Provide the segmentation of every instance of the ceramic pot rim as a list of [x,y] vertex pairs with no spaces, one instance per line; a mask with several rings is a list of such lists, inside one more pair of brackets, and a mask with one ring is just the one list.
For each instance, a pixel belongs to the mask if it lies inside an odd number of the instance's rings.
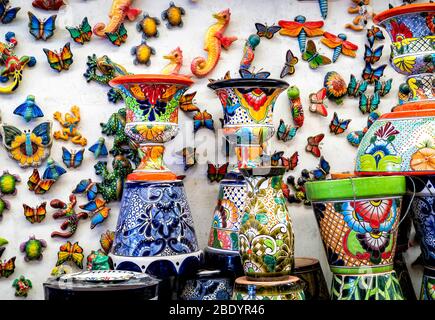
[[145,83],[172,84],[176,84],[188,86],[193,85],[194,81],[187,77],[180,76],[174,75],[150,74],[135,74],[131,75],[120,76],[115,78],[109,81],[109,86],[114,87],[124,84]]
[[377,120],[392,119],[404,119],[402,120],[411,119],[415,120],[419,118],[434,117],[435,115],[435,103],[432,101],[432,108],[429,109],[430,105],[419,105],[414,106],[404,107],[396,109],[392,112],[386,113],[380,116]]
[[[435,100],[426,100],[422,101],[408,102],[407,103],[400,105],[397,106],[392,109],[393,113],[399,112],[416,111],[420,111],[435,110]],[[383,118],[381,117],[387,114],[385,114],[379,118]]]
[[365,199],[374,198],[384,198],[404,195],[406,192],[406,178],[397,174],[394,176],[383,176],[361,177],[343,179],[331,180],[312,181],[305,184],[306,187],[307,199],[313,202],[341,200]]
[[286,278],[282,280],[276,280],[272,277],[267,281],[263,281],[249,280],[247,276],[243,276],[236,279],[235,281],[236,285],[255,285],[261,287],[273,287],[283,285],[289,285],[299,284],[301,281],[298,277],[289,275],[284,277]]
[[288,88],[289,84],[285,81],[276,79],[257,79],[237,78],[232,79],[220,80],[208,84],[207,86],[213,90],[225,88],[245,88],[249,87],[266,88],[280,88],[284,89]]
[[292,273],[295,275],[302,273],[311,272],[321,269],[320,263],[318,259],[310,257],[295,257],[294,260],[295,264]]
[[399,15],[402,15],[414,13],[421,13],[431,11],[435,11],[435,3],[422,3],[420,4],[413,4],[402,6],[397,7],[387,10],[384,11],[375,15],[373,19],[374,24],[379,24],[389,19]]

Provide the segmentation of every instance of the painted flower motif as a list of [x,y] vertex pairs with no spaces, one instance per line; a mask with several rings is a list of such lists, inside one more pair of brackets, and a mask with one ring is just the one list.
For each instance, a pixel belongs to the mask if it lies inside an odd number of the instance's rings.
[[391,26],[392,30],[391,31],[393,42],[396,42],[401,41],[406,38],[412,38],[413,34],[411,30],[404,24],[406,23],[400,23],[396,20],[392,20],[391,22]]
[[402,71],[406,73],[411,73],[413,70],[414,66],[416,62],[416,57],[414,56],[408,56],[404,57],[396,58],[393,60],[394,65]]
[[219,240],[221,244],[221,248],[225,249],[229,249],[231,250],[233,249],[231,244],[232,244],[231,240],[229,236],[226,232],[222,232],[218,231],[218,240]]
[[429,13],[431,14],[427,14],[426,19],[426,23],[428,27],[431,32],[431,33],[435,33],[435,14],[433,13]]
[[364,221],[368,223],[372,229],[380,229],[382,223],[388,218],[389,218],[393,203],[393,199],[380,199],[378,200],[357,201],[354,205],[352,201],[350,204],[355,207],[354,208],[356,212]]
[[400,133],[399,131],[395,129],[391,122],[387,122],[384,126],[380,127],[375,133],[374,135],[380,139],[387,139]]
[[162,138],[162,137],[164,130],[164,126],[158,125],[145,125],[139,124],[134,127],[133,127],[132,131],[139,134],[145,139],[149,141],[159,142]]
[[[18,161],[22,164],[26,164],[30,165],[35,162],[39,162],[45,155],[45,150],[43,146],[42,138],[35,135],[33,133],[29,134],[17,135],[11,144],[11,154],[14,159]],[[30,144],[27,140],[30,135]],[[27,148],[27,145],[31,145],[31,148]]]
[[235,204],[231,201],[227,199],[224,199],[220,201],[220,205],[218,207],[218,212],[214,214],[217,215],[221,216],[222,221],[221,222],[221,227],[224,228],[233,228],[234,226],[238,221],[239,216],[238,213],[238,209]]
[[149,99],[144,101],[138,100],[139,104],[139,107],[142,111],[144,118],[145,116],[148,121],[155,121],[155,120],[166,112],[166,109],[167,103],[163,101],[158,100],[155,104],[150,103]]
[[425,147],[416,151],[411,157],[410,165],[413,170],[418,171],[425,171],[434,170],[435,168],[435,149],[427,147]]
[[370,261],[375,264],[379,264],[382,259],[382,254],[388,246],[390,242],[390,233],[377,231],[371,231],[373,232],[368,232],[356,235],[359,241],[365,250],[367,250],[370,254]]

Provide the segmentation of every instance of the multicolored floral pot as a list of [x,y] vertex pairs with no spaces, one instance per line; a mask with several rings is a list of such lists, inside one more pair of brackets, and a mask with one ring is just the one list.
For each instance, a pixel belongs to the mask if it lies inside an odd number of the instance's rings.
[[330,298],[328,289],[327,284],[322,271],[321,266],[318,260],[313,258],[303,257],[295,257],[295,266],[292,275],[296,276],[302,280],[304,284],[303,290],[305,294],[305,300],[329,300]]
[[435,174],[435,109],[428,104],[420,106],[420,110],[413,110],[416,106],[413,104],[402,105],[400,109],[393,112],[384,114],[376,121],[372,125],[364,136],[358,148],[356,159],[356,166],[355,171],[357,175],[426,175]]
[[393,269],[394,255],[396,251],[397,232],[400,219],[400,213],[402,197],[406,192],[405,176],[392,176],[390,177],[369,177],[307,182],[305,185],[308,199],[312,202],[314,211],[318,224],[330,267],[334,275],[331,293],[332,299],[347,300],[370,300],[374,299],[399,300],[403,299],[399,282]]
[[249,280],[246,276],[244,277],[236,278],[232,300],[305,300],[305,295],[303,289],[304,284],[300,279],[294,276],[285,276],[282,280],[274,281],[255,281]]
[[240,222],[239,239],[240,253],[245,274],[249,280],[272,281],[287,278],[294,266],[294,237],[291,220],[281,188],[282,182],[282,177],[286,169],[282,167],[259,167],[240,169],[247,182],[248,190],[244,212]]
[[409,180],[408,187],[409,192],[404,201],[407,205],[412,200],[413,190],[415,184],[415,194],[411,206],[411,213],[413,218],[414,226],[416,230],[417,236],[420,240],[420,246],[422,254],[422,258],[425,269],[423,279],[420,298],[427,300],[435,300],[435,215],[435,176],[414,177],[412,183]]
[[433,89],[435,78],[433,73],[435,69],[435,3],[425,3],[423,4],[413,4],[397,7],[377,14],[373,19],[375,23],[383,27],[388,33],[392,41],[390,61],[394,69],[398,72],[408,76],[407,83],[401,86],[401,92],[405,97],[401,102],[426,101],[435,101]]
[[263,143],[271,138],[275,132],[274,126],[272,121],[275,102],[279,95],[289,86],[287,82],[275,79],[241,79],[229,79],[216,81],[208,84],[208,87],[215,91],[221,102],[224,114],[224,124],[223,128],[224,134],[230,142],[236,144],[236,155],[238,156],[239,168],[252,167],[260,166],[261,161],[262,147]]
[[226,276],[221,270],[201,270],[196,275],[196,277],[188,279],[183,283],[180,295],[180,300],[230,300],[233,293],[234,278]]

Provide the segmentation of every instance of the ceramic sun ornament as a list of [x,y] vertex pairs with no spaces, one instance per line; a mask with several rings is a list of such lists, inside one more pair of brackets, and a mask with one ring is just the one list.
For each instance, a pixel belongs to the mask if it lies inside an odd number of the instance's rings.
[[182,27],[183,25],[182,16],[185,15],[185,10],[181,7],[175,6],[174,2],[170,2],[169,6],[170,7],[161,13],[162,20],[167,21],[166,25],[168,29],[170,29],[174,27]]
[[298,38],[299,47],[301,53],[304,53],[307,39],[307,37],[312,37],[321,36],[325,33],[322,29],[324,22],[322,21],[306,21],[306,16],[299,15],[295,17],[294,21],[289,21],[281,20],[277,23],[281,26],[280,34],[284,36],[294,37]]
[[230,47],[233,42],[237,40],[237,37],[231,37],[223,35],[229,24],[231,14],[229,8],[218,13],[213,14],[213,17],[218,21],[208,28],[204,42],[204,49],[208,55],[207,59],[200,57],[196,57],[191,64],[191,72],[196,76],[200,78],[204,77],[212,71],[216,66],[219,60],[222,48],[227,49]]
[[19,166],[25,168],[31,166],[36,167],[40,166],[45,159],[49,156],[52,143],[51,130],[52,132],[52,126],[51,122],[47,121],[36,126],[32,131],[28,130],[22,131],[16,127],[5,124],[1,126],[1,134],[3,138],[3,143],[11,158],[18,162]]
[[15,37],[15,33],[11,32],[7,32],[5,36],[5,42],[0,42],[0,81],[7,84],[0,86],[0,94],[10,94],[14,92],[19,86],[23,78],[23,71],[26,66],[31,67],[35,65],[36,61],[35,57],[31,56],[23,56],[20,58],[15,54],[14,50],[18,43]]
[[87,145],[87,139],[81,135],[77,128],[80,121],[80,108],[74,105],[71,109],[71,113],[66,113],[62,118],[62,114],[58,111],[54,113],[53,118],[64,128],[60,131],[54,132],[54,138],[57,140],[62,140],[66,141],[70,140],[75,144],[83,146]]
[[347,40],[347,36],[345,34],[341,33],[337,35],[328,32],[324,32],[322,40],[320,41],[328,47],[334,50],[333,55],[332,62],[336,62],[338,58],[341,54],[351,57],[356,57],[356,53],[358,46]]

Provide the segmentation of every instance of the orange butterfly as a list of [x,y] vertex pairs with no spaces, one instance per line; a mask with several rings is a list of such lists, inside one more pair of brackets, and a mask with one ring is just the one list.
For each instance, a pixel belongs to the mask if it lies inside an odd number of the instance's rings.
[[37,194],[45,194],[51,187],[55,182],[57,180],[51,179],[41,179],[38,171],[35,167],[32,174],[29,178],[28,181],[28,187],[30,191],[34,191],[36,195]]
[[43,50],[45,53],[47,57],[48,62],[51,68],[59,72],[63,70],[69,70],[70,67],[73,62],[73,55],[70,49],[70,44],[68,41],[62,49],[60,53],[56,51],[52,51],[45,48]]
[[307,144],[305,150],[308,152],[312,153],[317,158],[321,156],[321,152],[319,146],[320,142],[323,140],[324,136],[324,134],[322,133],[315,136],[311,136],[308,138],[307,139]]
[[61,265],[67,261],[71,260],[74,263],[81,269],[83,269],[83,258],[84,260],[83,248],[79,246],[78,241],[73,244],[72,243],[68,241],[67,243],[61,246],[60,245],[60,249],[58,253],[58,259],[56,265],[57,266]]
[[197,92],[193,92],[193,93],[183,95],[179,103],[180,108],[185,112],[187,112],[200,111],[199,107],[193,104],[193,99],[195,96]]
[[15,261],[16,257],[13,257],[8,260],[4,260],[3,263],[0,259],[0,279],[1,277],[5,277],[7,278],[12,274],[14,273],[15,267]]
[[203,127],[211,130],[214,131],[214,120],[212,119],[212,115],[206,111],[201,112],[199,111],[197,112],[196,112],[193,118],[194,122],[194,133],[196,133],[199,129]]
[[34,223],[40,223],[45,219],[46,215],[46,202],[44,202],[35,208],[33,208],[25,204],[23,204],[24,212],[24,214],[27,220],[33,224]]
[[109,253],[109,252],[112,247],[115,235],[116,234],[112,231],[108,230],[106,232],[101,234],[100,239],[100,243],[101,247],[106,254]]
[[98,198],[95,198],[97,199],[91,201],[84,205],[81,205],[80,208],[84,210],[89,211],[92,216],[91,223],[91,229],[92,229],[97,225],[103,222],[108,216],[110,212],[111,208],[106,207],[106,201],[102,199]]

